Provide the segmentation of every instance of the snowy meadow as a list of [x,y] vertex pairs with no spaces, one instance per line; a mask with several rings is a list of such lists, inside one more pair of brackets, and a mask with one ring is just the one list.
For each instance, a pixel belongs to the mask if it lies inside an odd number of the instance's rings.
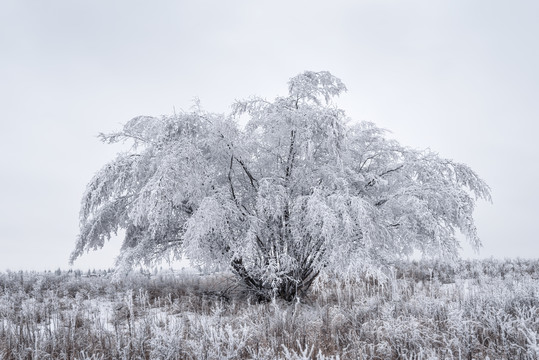
[[440,262],[401,262],[389,271],[362,271],[354,280],[320,276],[308,295],[290,302],[278,299],[264,302],[257,301],[245,286],[228,273],[199,274],[135,271],[120,281],[112,281],[110,272],[6,272],[0,274],[0,358],[5,359],[488,359],[539,359],[539,260],[500,260],[462,261],[451,265]]

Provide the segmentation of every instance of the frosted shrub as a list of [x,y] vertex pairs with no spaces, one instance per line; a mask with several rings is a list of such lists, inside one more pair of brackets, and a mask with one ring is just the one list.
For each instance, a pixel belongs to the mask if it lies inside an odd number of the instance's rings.
[[188,341],[188,345],[192,353],[199,354],[200,359],[239,359],[243,357],[247,354],[246,346],[248,341],[251,336],[250,329],[245,326],[240,326],[234,327],[229,323],[227,323],[217,314],[211,317],[205,316],[190,316],[190,330],[193,335],[192,340]]
[[[414,251],[456,259],[459,247],[457,233],[461,232],[474,248],[481,246],[472,216],[477,199],[490,200],[490,188],[469,166],[441,157],[429,150],[420,151],[406,147],[387,137],[387,132],[372,123],[350,121],[333,101],[347,89],[342,81],[327,71],[306,71],[288,80],[288,95],[277,97],[272,101],[256,97],[234,103],[232,113],[227,115],[204,112],[197,103],[193,111],[159,117],[139,116],[127,122],[119,132],[100,135],[105,143],[129,141],[133,146],[102,168],[89,183],[82,199],[80,215],[80,232],[71,258],[72,262],[86,251],[99,248],[122,228],[126,232],[117,264],[117,276],[141,263],[150,265],[170,256],[178,258],[185,255],[198,265],[208,269],[226,269],[232,272],[259,301],[269,301],[275,296],[290,302],[305,296],[320,273],[354,274],[361,270],[364,263],[386,265]],[[238,123],[241,116],[248,120],[244,127]]]

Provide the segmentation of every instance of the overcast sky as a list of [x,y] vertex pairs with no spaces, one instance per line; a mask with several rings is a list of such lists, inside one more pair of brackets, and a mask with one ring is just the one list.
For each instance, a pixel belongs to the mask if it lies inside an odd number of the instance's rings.
[[[269,98],[287,93],[287,79],[305,70],[328,70],[342,79],[350,91],[337,101],[353,120],[368,120],[392,131],[392,136],[407,146],[436,150],[442,156],[470,165],[492,187],[493,204],[479,203],[476,212],[477,226],[484,245],[479,257],[539,257],[539,244],[536,227],[539,199],[539,153],[536,140],[539,128],[539,1],[274,1],[55,1],[3,0],[0,5],[0,270],[67,268],[78,230],[79,200],[93,174],[123,148],[99,143],[96,134],[115,130],[135,115],[162,115],[189,108],[197,96],[207,111],[226,113],[233,100],[258,95]],[[111,267],[121,241],[115,239],[101,251],[83,256],[74,266],[82,268]],[[474,255],[464,246],[463,256]]]

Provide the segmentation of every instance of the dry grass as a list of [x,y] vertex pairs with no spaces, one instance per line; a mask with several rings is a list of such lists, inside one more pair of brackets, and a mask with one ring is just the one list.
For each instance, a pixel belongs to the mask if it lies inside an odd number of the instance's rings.
[[255,303],[225,275],[159,275],[149,278],[136,273],[119,283],[112,283],[109,277],[83,277],[68,273],[0,273],[0,358],[5,359],[369,359],[539,359],[539,261],[466,261],[451,266],[437,262],[402,263],[386,274],[371,275],[361,274],[353,279],[334,279],[317,283],[309,297],[294,303],[287,303],[277,300],[267,303]]

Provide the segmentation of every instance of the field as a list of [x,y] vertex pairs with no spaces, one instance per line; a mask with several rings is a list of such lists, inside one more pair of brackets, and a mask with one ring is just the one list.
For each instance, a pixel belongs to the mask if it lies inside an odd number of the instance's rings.
[[7,359],[539,359],[539,261],[525,260],[464,261],[451,265],[440,262],[404,262],[385,272],[363,272],[352,280],[336,279],[317,281],[309,296],[293,303],[278,301],[257,304],[228,274],[200,275],[196,274],[157,272],[152,274],[136,272],[118,282],[112,281],[109,272],[82,273],[78,272],[0,272],[0,359]]

